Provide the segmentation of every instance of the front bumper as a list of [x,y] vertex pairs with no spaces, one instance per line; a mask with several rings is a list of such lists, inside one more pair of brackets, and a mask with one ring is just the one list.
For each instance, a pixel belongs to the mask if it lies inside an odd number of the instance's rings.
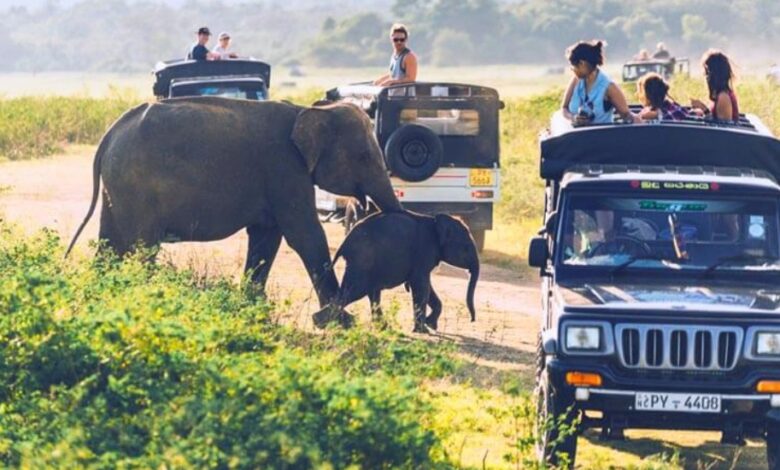
[[[601,412],[601,417],[583,419],[584,427],[613,427],[611,423],[618,422],[620,428],[653,429],[705,430],[723,431],[736,428],[743,429],[749,433],[761,433],[769,419],[780,423],[780,394],[762,394],[755,392],[755,383],[760,379],[779,379],[780,370],[756,370],[753,374],[733,380],[723,380],[706,384],[682,383],[678,381],[646,378],[642,379],[623,380],[606,365],[586,367],[582,364],[568,364],[558,359],[547,363],[551,382],[558,396],[567,406],[571,405],[580,410]],[[651,411],[635,409],[637,393],[682,393],[716,395],[720,397],[721,412],[710,413],[679,411]],[[600,374],[605,379],[601,387],[576,387],[566,383],[565,374],[571,371],[592,372]]]

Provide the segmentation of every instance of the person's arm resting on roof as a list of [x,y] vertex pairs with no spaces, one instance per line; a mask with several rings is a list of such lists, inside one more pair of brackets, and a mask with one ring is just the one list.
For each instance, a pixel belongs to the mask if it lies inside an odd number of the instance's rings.
[[635,121],[635,117],[628,107],[625,96],[620,88],[612,82],[607,89],[606,97],[615,108],[615,110],[626,122],[631,123]]

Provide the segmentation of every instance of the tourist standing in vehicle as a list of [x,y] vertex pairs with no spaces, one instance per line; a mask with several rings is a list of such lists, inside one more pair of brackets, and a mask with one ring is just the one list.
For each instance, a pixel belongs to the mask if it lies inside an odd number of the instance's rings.
[[637,84],[637,94],[644,107],[639,114],[639,117],[644,120],[654,120],[658,119],[669,120],[680,120],[685,118],[687,114],[683,108],[673,100],[668,97],[668,93],[670,88],[669,84],[664,80],[662,76],[656,73],[648,73],[641,77]]
[[665,44],[663,42],[659,42],[656,47],[656,51],[653,53],[652,58],[655,59],[660,59],[662,60],[671,59],[671,54],[666,48]]
[[691,107],[699,110],[706,116],[718,121],[739,121],[738,101],[733,86],[734,73],[732,63],[722,51],[711,49],[704,54],[702,61],[709,92],[709,97],[713,105],[709,109],[705,103],[695,98],[691,98]]
[[239,57],[235,52],[229,51],[231,38],[228,32],[221,32],[218,37],[218,41],[219,45],[214,49],[214,53],[219,55],[221,60],[235,58]]
[[201,61],[208,60],[217,60],[220,58],[219,54],[209,51],[206,45],[210,38],[211,34],[208,27],[201,27],[197,32],[197,42],[192,47],[188,55],[188,59]]
[[388,86],[405,83],[413,82],[417,79],[418,64],[416,55],[408,46],[409,33],[405,25],[401,24],[395,24],[391,27],[390,38],[392,42],[393,52],[390,62],[389,73],[386,74],[374,80],[373,84],[381,86]]
[[600,68],[604,62],[603,48],[605,44],[601,41],[580,41],[567,49],[567,57],[574,75],[564,94],[562,105],[562,110],[565,116],[577,126],[591,124],[599,124],[612,123],[616,111],[626,122],[634,122],[634,117],[627,104],[626,99],[622,91]]

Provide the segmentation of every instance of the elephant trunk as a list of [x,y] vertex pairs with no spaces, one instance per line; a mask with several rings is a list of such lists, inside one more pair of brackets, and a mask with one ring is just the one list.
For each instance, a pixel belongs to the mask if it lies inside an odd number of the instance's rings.
[[479,265],[478,263],[469,270],[470,274],[470,278],[467,290],[467,306],[469,310],[471,317],[471,321],[474,322],[475,320],[474,294],[479,275]]
[[389,179],[385,176],[383,181],[371,186],[371,188],[366,190],[365,192],[379,209],[385,212],[398,212],[403,210],[401,204],[396,196]]

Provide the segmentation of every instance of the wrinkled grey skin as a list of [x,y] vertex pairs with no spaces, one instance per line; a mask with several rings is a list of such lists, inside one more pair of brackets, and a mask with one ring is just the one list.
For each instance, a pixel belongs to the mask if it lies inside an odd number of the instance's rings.
[[137,245],[152,246],[164,241],[204,241],[219,240],[245,228],[250,236],[245,269],[252,273],[252,280],[264,287],[282,238],[299,254],[315,287],[321,307],[328,306],[339,288],[333,272],[325,235],[316,213],[314,185],[332,193],[364,199],[368,195],[382,210],[401,210],[386,172],[384,160],[367,116],[354,106],[343,104],[314,108],[305,108],[279,102],[257,102],[216,98],[182,98],[141,105],[125,113],[109,130],[101,141],[94,160],[93,198],[87,215],[70,245],[70,250],[95,209],[101,178],[103,199],[99,237],[121,257]]
[[[407,212],[378,213],[366,218],[353,228],[334,257],[334,264],[342,256],[346,261],[346,268],[337,300],[339,306],[344,307],[365,296],[369,296],[374,315],[380,315],[379,307],[381,290],[405,284],[412,293],[415,319],[414,332],[426,332],[425,325],[435,330],[442,310],[442,303],[431,286],[430,277],[431,271],[442,261],[471,272],[467,292],[467,304],[473,321],[475,320],[474,293],[479,274],[480,266],[476,246],[468,228],[461,222],[450,216],[441,214],[434,217]],[[431,315],[425,316],[427,306],[431,307]]]

